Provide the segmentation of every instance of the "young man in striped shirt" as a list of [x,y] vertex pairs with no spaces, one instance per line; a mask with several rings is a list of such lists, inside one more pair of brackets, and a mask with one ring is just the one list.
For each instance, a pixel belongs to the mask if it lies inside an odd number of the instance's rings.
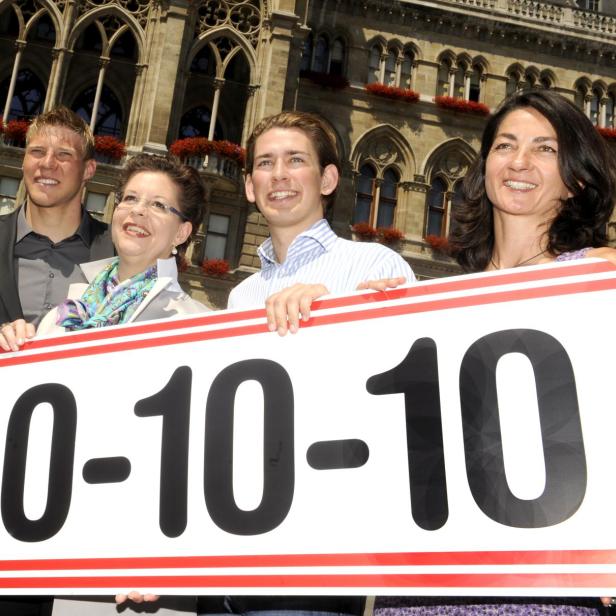
[[248,200],[255,204],[268,223],[270,236],[258,249],[262,269],[234,288],[229,296],[228,307],[233,309],[266,304],[269,328],[281,334],[297,331],[300,318],[308,320],[311,302],[324,294],[342,294],[361,289],[385,289],[416,280],[412,270],[399,254],[377,243],[356,243],[337,237],[324,218],[325,210],[333,205],[341,169],[335,137],[330,128],[317,115],[301,112],[283,112],[260,121],[248,141],[245,187]]

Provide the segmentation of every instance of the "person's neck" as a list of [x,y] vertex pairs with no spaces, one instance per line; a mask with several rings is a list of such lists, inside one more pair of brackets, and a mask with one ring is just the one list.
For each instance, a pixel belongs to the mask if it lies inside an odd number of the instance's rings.
[[290,227],[276,228],[270,227],[270,234],[275,255],[278,263],[282,264],[286,259],[289,247],[295,239],[299,235],[312,227],[321,218],[312,220],[298,227]]
[[120,282],[122,282],[144,272],[157,263],[145,262],[138,259],[128,259],[120,257],[118,265],[118,278]]
[[490,262],[489,269],[504,269],[517,267],[525,265],[534,265],[552,260],[552,256],[547,249],[548,239],[547,234],[548,222],[542,221],[525,219],[521,217],[514,217],[500,218],[495,215],[494,226],[495,240]]
[[55,243],[57,243],[73,235],[77,230],[81,222],[82,214],[81,203],[56,206],[47,208],[35,205],[28,200],[26,204],[25,216],[28,223],[33,230],[37,233],[45,236]]

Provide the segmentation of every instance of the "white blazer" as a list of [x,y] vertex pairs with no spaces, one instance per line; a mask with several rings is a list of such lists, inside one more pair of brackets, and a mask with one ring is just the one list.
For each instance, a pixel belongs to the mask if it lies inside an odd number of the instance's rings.
[[[158,276],[154,286],[143,300],[127,322],[152,320],[172,317],[176,315],[191,314],[211,311],[208,307],[192,298],[182,290],[177,280],[178,275],[175,258],[159,259],[157,263]],[[75,283],[70,285],[68,293],[68,299],[79,299],[85,291],[88,285],[113,258],[109,258],[79,265],[89,283]],[[44,316],[37,330],[37,336],[42,336],[62,333],[66,329],[56,324],[59,309],[56,307]]]

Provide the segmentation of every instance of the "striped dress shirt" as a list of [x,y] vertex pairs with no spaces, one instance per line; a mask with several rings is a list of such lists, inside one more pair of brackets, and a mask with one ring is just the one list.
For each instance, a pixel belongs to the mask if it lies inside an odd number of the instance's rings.
[[396,252],[378,243],[354,242],[340,238],[334,233],[326,220],[322,218],[310,228],[296,237],[289,247],[284,263],[277,263],[271,238],[267,239],[258,249],[262,269],[239,284],[231,291],[228,301],[228,308],[239,309],[264,305],[269,296],[297,283],[312,284],[323,284],[331,294],[344,294],[354,291],[361,282],[396,277],[405,277],[408,284],[416,279],[408,263]]

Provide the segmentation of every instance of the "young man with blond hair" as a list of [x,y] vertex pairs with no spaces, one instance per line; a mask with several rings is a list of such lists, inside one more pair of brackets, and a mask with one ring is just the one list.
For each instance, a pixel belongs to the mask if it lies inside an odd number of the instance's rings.
[[26,194],[25,203],[9,214],[0,218],[0,324],[22,319],[37,325],[43,315],[66,298],[69,285],[74,282],[85,282],[78,264],[114,255],[113,249],[106,225],[92,218],[84,209],[81,202],[84,186],[94,175],[96,168],[94,158],[94,140],[91,130],[81,117],[65,107],[59,107],[35,117],[28,130],[22,170]]

